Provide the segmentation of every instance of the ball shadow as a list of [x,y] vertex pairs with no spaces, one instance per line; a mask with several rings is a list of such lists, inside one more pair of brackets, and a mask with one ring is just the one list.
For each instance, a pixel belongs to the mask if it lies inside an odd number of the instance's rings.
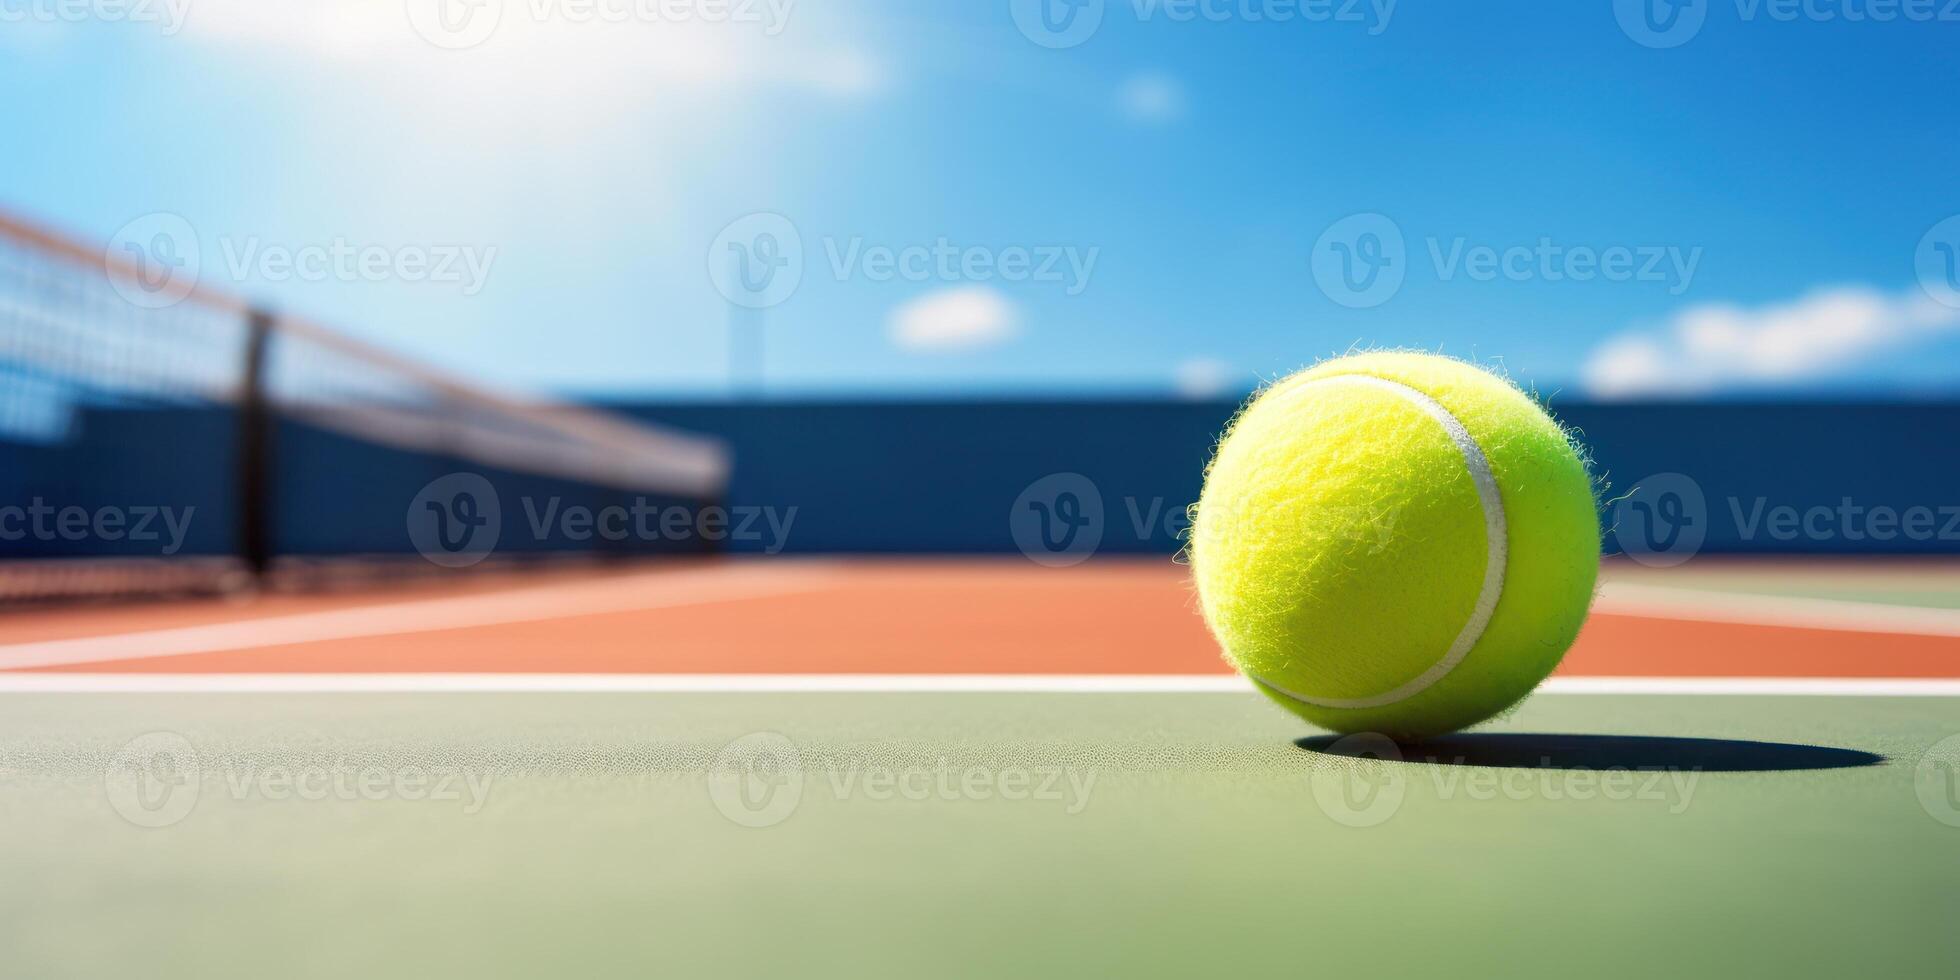
[[1325,755],[1380,758],[1415,763],[1503,768],[1568,769],[1692,770],[1707,772],[1780,772],[1864,767],[1883,763],[1886,757],[1861,750],[1801,744],[1725,739],[1614,735],[1516,733],[1466,733],[1396,744],[1374,735],[1315,736],[1298,739],[1294,744],[1305,750]]

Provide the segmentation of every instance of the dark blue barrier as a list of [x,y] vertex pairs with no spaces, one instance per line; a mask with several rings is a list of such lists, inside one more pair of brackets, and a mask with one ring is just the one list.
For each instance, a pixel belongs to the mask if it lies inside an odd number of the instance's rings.
[[[642,417],[725,437],[737,453],[726,548],[747,552],[1008,553],[1050,547],[1040,536],[1093,522],[1093,548],[1100,553],[1171,553],[1179,547],[1185,506],[1196,499],[1214,438],[1236,407],[1232,402],[1019,402],[690,404],[625,406]],[[1604,484],[1606,547],[1681,556],[1698,552],[1960,554],[1960,404],[1716,404],[1558,405],[1559,417],[1582,432]],[[236,478],[227,447],[235,420],[223,411],[157,409],[86,412],[80,442],[41,445],[0,441],[0,505],[26,509],[39,499],[86,512],[156,507],[196,513],[174,554],[230,554],[236,549]],[[273,460],[275,546],[285,555],[411,552],[405,520],[415,494],[454,467],[444,459],[368,446],[287,422]],[[509,505],[500,553],[608,546],[565,538],[562,527],[535,533],[524,501],[631,506],[624,497],[519,474],[484,472]],[[0,558],[157,554],[165,542],[7,533],[0,536]],[[663,547],[690,551],[696,540]]]
[[229,413],[197,408],[162,408],[135,410],[82,409],[73,414],[60,438],[37,442],[0,438],[0,558],[225,556],[235,554],[236,464],[229,450],[235,422]]
[[[838,403],[826,402],[623,406],[642,417],[727,438],[738,454],[730,503],[795,514],[783,549],[791,552],[1010,553],[1019,550],[1012,515],[1030,487],[1057,474],[1081,474],[1101,502],[1100,553],[1169,553],[1178,549],[1183,507],[1197,498],[1207,455],[1235,402],[1049,402]],[[1603,479],[1607,551],[1620,551],[1621,530],[1636,550],[1657,551],[1926,554],[1960,552],[1960,404],[1700,404],[1556,405],[1560,418],[1581,431]],[[761,551],[764,541],[737,539],[732,550]]]

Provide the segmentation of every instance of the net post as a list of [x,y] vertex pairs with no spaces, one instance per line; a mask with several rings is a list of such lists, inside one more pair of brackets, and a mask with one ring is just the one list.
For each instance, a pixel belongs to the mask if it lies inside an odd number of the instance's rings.
[[248,331],[238,397],[237,470],[238,510],[237,544],[239,555],[249,573],[262,583],[270,569],[272,553],[271,515],[272,417],[266,391],[265,376],[268,351],[276,317],[262,310],[252,309],[247,316]]

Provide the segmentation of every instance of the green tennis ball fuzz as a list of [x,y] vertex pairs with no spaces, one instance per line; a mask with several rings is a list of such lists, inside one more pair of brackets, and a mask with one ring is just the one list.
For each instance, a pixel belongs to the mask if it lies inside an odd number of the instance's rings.
[[1404,740],[1446,733],[1489,719],[1523,699],[1556,667],[1586,618],[1598,570],[1599,538],[1591,478],[1569,436],[1532,399],[1502,378],[1463,361],[1427,354],[1384,352],[1340,357],[1295,374],[1260,393],[1231,424],[1210,464],[1192,528],[1190,556],[1205,618],[1229,661],[1271,699],[1316,725],[1339,732],[1376,732]]

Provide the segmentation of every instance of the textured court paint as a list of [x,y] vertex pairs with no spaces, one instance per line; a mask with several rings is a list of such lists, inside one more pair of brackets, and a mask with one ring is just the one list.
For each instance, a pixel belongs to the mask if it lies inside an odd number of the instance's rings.
[[[1470,364],[1427,355],[1381,352],[1332,360],[1279,383],[1248,406],[1222,440],[1210,469],[1192,533],[1192,562],[1206,619],[1230,662],[1246,673],[1316,701],[1372,706],[1331,708],[1267,690],[1278,702],[1318,725],[1339,731],[1384,731],[1408,735],[1454,730],[1493,716],[1524,696],[1555,667],[1583,624],[1597,571],[1598,535],[1590,477],[1563,430],[1511,384]],[[1388,390],[1323,383],[1358,374],[1421,390],[1463,426],[1487,461],[1502,502],[1508,542],[1503,590],[1482,636],[1460,663],[1425,686],[1413,683],[1437,666],[1473,616],[1491,558],[1486,512],[1461,449],[1433,416]],[[1416,692],[1389,704],[1369,701],[1405,685]]]
[[[1298,720],[1246,694],[944,695],[18,696],[1,711],[0,943],[9,976],[203,978],[266,967],[313,976],[808,976],[840,963],[854,976],[1197,976],[1300,977],[1304,955],[1316,974],[1375,977],[1947,976],[1960,955],[1953,879],[1960,829],[1935,823],[1914,797],[1915,767],[1929,746],[1960,729],[1960,699],[1536,698],[1491,733],[1542,740],[1551,761],[1522,768],[1411,763],[1362,771],[1367,787],[1401,790],[1399,808],[1375,827],[1338,823],[1315,790],[1350,775],[1349,762],[1297,747]],[[152,830],[123,821],[105,796],[105,773],[126,741],[149,732],[175,732],[199,752],[202,794],[181,822]],[[726,745],[765,729],[782,733],[798,753],[761,791],[800,790],[793,811],[773,827],[738,826],[714,805],[708,771]],[[339,764],[380,773],[487,775],[487,800],[302,798],[268,776]],[[1713,771],[1710,764],[1747,748],[1731,742],[1781,743],[1768,759],[1867,751],[1889,764],[1841,769]],[[1561,747],[1586,736],[1649,736],[1570,759]],[[912,799],[886,773],[927,773]],[[1028,780],[1011,800],[998,791],[1007,776]]]

